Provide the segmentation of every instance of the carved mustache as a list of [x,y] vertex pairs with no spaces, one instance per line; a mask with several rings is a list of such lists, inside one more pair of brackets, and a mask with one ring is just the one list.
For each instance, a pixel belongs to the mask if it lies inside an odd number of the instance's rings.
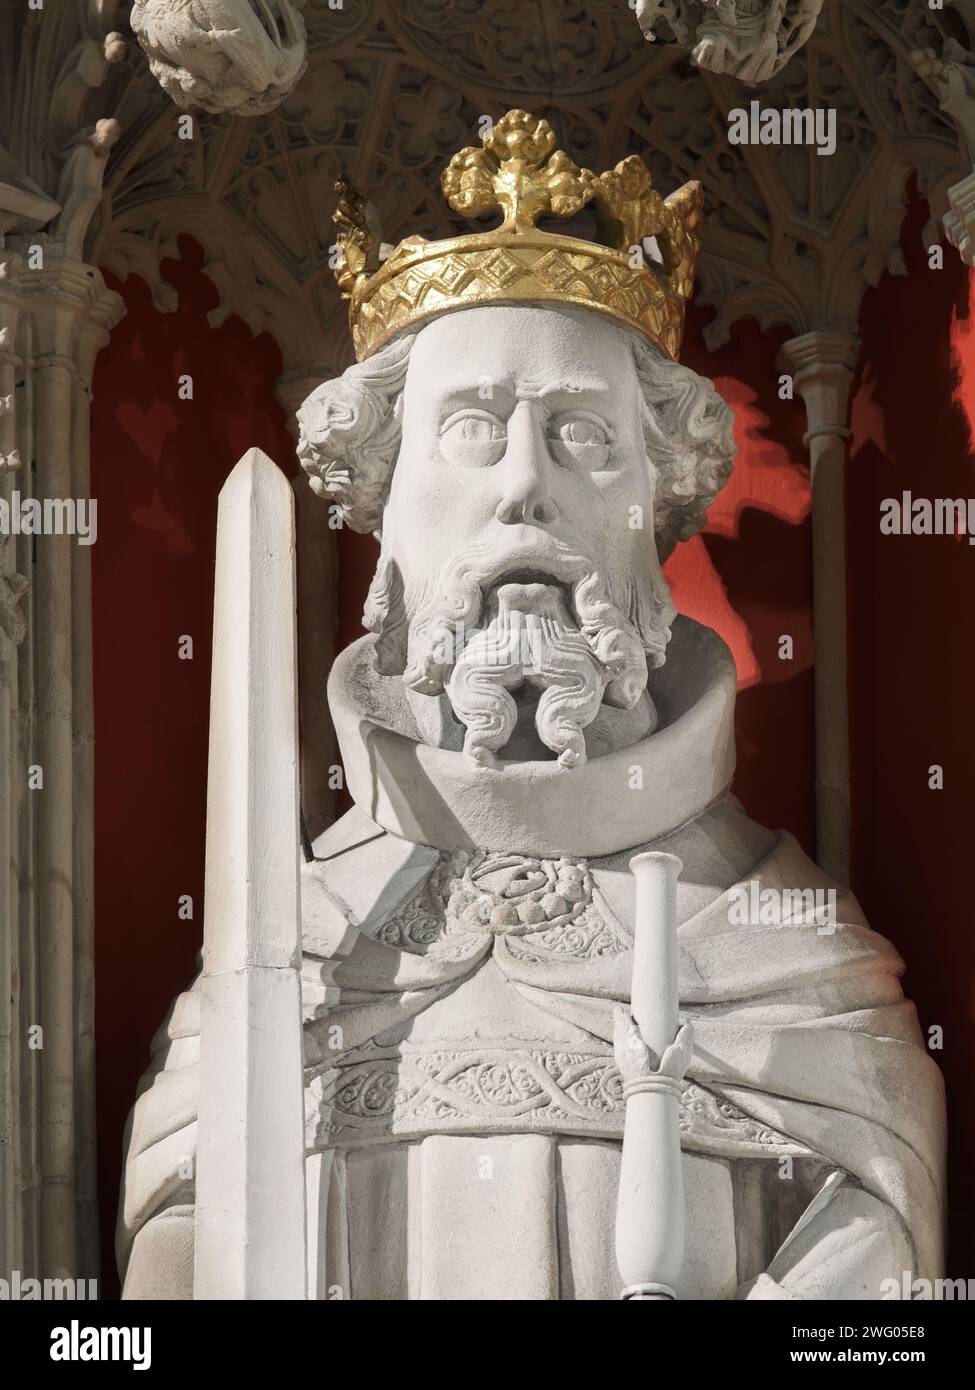
[[452,559],[445,568],[435,591],[417,595],[415,601],[407,605],[411,616],[433,609],[449,622],[471,626],[480,618],[488,592],[501,581],[554,582],[569,587],[581,627],[586,621],[586,615],[578,612],[576,601],[579,590],[600,568],[594,558],[548,534],[538,533],[525,542],[504,547],[501,554],[495,547],[475,546]]
[[605,574],[590,556],[549,534],[540,534],[520,543],[506,545],[500,555],[496,547],[479,544],[447,565],[435,583],[426,585],[424,592],[412,595],[407,605],[409,616],[408,648],[403,681],[418,693],[439,695],[470,640],[491,619],[497,603],[487,604],[488,595],[503,580],[533,586],[555,584],[565,587],[565,627],[576,630],[606,673],[604,699],[622,708],[631,708],[646,685],[647,663],[640,638],[611,591]]

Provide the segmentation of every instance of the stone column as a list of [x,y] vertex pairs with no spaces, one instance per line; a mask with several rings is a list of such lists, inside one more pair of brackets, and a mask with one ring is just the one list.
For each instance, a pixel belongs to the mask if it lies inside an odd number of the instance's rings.
[[[18,680],[19,647],[27,631],[21,599],[28,582],[17,570],[17,543],[0,534],[0,1251],[6,1251],[11,1262],[21,1246],[18,1088],[15,1083],[23,1037],[16,1019],[19,1006],[19,898],[17,876],[13,871],[18,855],[20,788],[17,782],[19,713]],[[0,500],[9,505],[20,467],[14,405],[16,382],[16,358],[12,349],[16,336],[16,310],[6,309],[0,284]]]
[[[3,960],[3,987],[10,983],[9,1045],[0,1086],[0,1107],[13,1117],[14,1141],[3,1152],[6,1228],[0,1263],[37,1277],[95,1277],[98,1265],[94,1162],[92,688],[90,547],[79,545],[76,534],[11,536],[3,569],[31,577],[19,609],[24,623],[13,684],[8,637],[6,695],[0,707],[0,734],[10,754],[0,802],[3,889],[11,925],[9,958]],[[23,498],[76,500],[90,497],[89,448],[91,379],[95,356],[123,311],[122,301],[81,257],[85,228],[98,199],[101,170],[116,131],[104,123],[69,159],[59,197],[62,210],[49,232],[8,231],[0,257],[0,330],[5,330],[0,381],[14,382],[12,422],[5,416],[4,439],[14,439],[20,462],[4,489],[8,501],[15,485]]]
[[808,428],[804,441],[809,450],[812,496],[814,633],[815,637],[815,722],[817,858],[822,867],[843,884],[849,884],[849,835],[850,819],[847,645],[846,540],[845,478],[847,457],[849,395],[861,343],[852,333],[815,331],[787,341],[781,350],[780,367],[793,375],[795,390],[805,404]]

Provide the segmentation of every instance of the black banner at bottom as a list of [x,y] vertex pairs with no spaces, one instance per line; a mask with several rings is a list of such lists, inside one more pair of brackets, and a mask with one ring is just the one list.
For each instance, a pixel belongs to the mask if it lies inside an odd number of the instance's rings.
[[[332,1327],[350,1317],[358,1327],[356,1306],[335,1301],[325,1306],[300,1303],[147,1303],[13,1302],[0,1302],[0,1330],[8,1367],[16,1361],[18,1375],[49,1367],[56,1381],[59,1369],[68,1377],[82,1369],[129,1374],[185,1375],[188,1370],[255,1373],[258,1364],[280,1359],[282,1373],[308,1374],[301,1365],[302,1349],[315,1357],[315,1375],[329,1376],[329,1364],[345,1365],[349,1345],[326,1338]],[[624,1336],[627,1327],[680,1338],[666,1343],[668,1359],[699,1345],[701,1355],[721,1356],[735,1347],[739,1359],[766,1372],[796,1366],[820,1367],[869,1365],[899,1369],[948,1367],[966,1354],[972,1322],[966,1302],[839,1302],[655,1303],[640,1325],[638,1310],[619,1310],[620,1321],[599,1326]],[[390,1355],[404,1357],[404,1370],[416,1373],[416,1333],[436,1334],[439,1365],[457,1365],[448,1354],[454,1344],[460,1357],[471,1354],[471,1325],[464,1318],[447,1320],[433,1310],[411,1312],[410,1341],[392,1340],[397,1318],[387,1309],[382,1326],[382,1344]],[[509,1366],[522,1337],[499,1340],[498,1355]],[[477,1365],[479,1373],[491,1363],[483,1331],[477,1337]]]

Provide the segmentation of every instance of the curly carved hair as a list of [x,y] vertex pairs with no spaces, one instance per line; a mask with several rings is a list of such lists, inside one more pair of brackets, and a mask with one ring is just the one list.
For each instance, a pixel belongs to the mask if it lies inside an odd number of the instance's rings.
[[[358,532],[380,531],[384,506],[400,443],[403,392],[412,345],[420,329],[414,329],[310,393],[298,412],[300,431],[298,454],[316,494],[334,500],[345,522]],[[679,541],[688,539],[703,528],[711,502],[730,477],[736,447],[732,437],[734,414],[707,379],[665,357],[655,345],[633,333],[629,334],[643,401],[643,429],[648,459],[656,471],[655,530],[659,558],[663,561]]]

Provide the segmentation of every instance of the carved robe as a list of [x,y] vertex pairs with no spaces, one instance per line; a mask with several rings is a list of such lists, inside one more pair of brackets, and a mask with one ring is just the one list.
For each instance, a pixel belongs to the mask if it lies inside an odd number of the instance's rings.
[[[306,1125],[310,1296],[379,1299],[604,1299],[620,1295],[612,1239],[624,1109],[612,1045],[614,1008],[630,996],[633,897],[628,860],[637,847],[666,849],[684,860],[678,897],[681,1012],[693,1021],[695,1046],[680,1107],[688,1234],[681,1298],[879,1298],[885,1280],[940,1272],[943,1108],[940,1074],[923,1047],[915,1013],[900,990],[901,961],[892,947],[868,929],[851,893],[839,891],[835,931],[801,915],[775,926],[733,924],[730,889],[757,879],[760,890],[835,888],[789,837],[756,827],[730,796],[734,671],[727,649],[711,631],[679,618],[666,665],[650,678],[662,728],[643,742],[568,772],[537,762],[476,771],[463,755],[420,743],[399,683],[373,674],[370,638],[351,647],[335,665],[329,696],[356,808],[319,839],[303,878]],[[180,996],[162,1030],[132,1118],[119,1231],[126,1298],[192,1295],[192,1218],[199,996],[195,988]]]

